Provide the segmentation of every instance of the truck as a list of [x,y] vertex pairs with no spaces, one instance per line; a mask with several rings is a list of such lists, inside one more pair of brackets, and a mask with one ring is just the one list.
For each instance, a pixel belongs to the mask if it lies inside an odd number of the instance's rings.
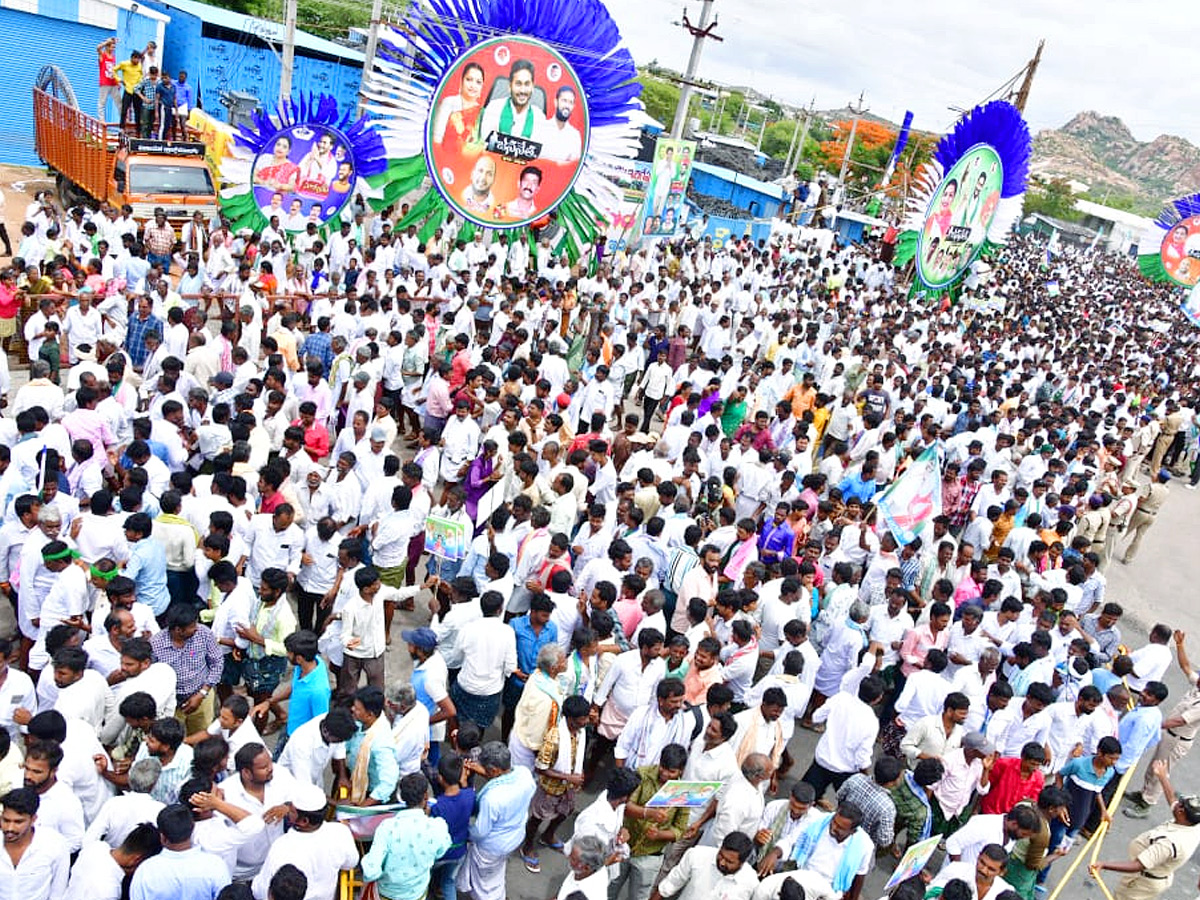
[[94,201],[115,206],[130,205],[137,221],[152,220],[155,208],[163,207],[171,224],[178,226],[198,211],[209,221],[217,211],[217,196],[213,175],[205,158],[207,147],[201,142],[144,139],[128,135],[117,125],[106,124],[40,86],[33,89],[36,152],[55,177],[59,199],[64,209]]

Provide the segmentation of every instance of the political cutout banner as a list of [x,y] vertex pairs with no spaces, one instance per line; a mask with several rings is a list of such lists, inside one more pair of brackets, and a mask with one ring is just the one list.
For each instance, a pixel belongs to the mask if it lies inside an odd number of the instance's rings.
[[939,460],[936,450],[931,447],[919,456],[908,468],[876,501],[881,521],[891,532],[900,545],[907,545],[922,534],[936,516],[942,513],[941,479]]

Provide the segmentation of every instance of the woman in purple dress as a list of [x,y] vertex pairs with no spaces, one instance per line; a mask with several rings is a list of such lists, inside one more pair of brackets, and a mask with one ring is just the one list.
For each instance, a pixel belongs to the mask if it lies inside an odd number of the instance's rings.
[[494,440],[486,440],[482,444],[481,453],[470,465],[463,485],[465,496],[465,509],[473,522],[478,522],[477,514],[479,502],[502,476],[504,472],[495,465],[498,446]]

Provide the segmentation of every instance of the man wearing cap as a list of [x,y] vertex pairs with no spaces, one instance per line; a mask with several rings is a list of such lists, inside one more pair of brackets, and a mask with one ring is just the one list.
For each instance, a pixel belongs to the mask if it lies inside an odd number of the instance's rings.
[[210,379],[210,383],[214,389],[214,393],[212,399],[213,404],[226,403],[232,404],[234,393],[233,387],[234,383],[234,377],[232,373],[223,371],[215,373]]
[[963,736],[961,747],[947,751],[941,758],[944,770],[943,778],[933,788],[935,831],[945,834],[951,833],[963,824],[962,814],[970,808],[975,795],[984,796],[990,791],[990,773],[996,759],[995,746],[980,732],[970,732]]
[[413,661],[413,670],[410,677],[416,701],[427,710],[428,727],[429,761],[431,765],[436,765],[439,759],[440,742],[445,738],[446,721],[456,716],[456,708],[448,693],[449,674],[445,660],[438,649],[438,636],[431,628],[423,628],[402,631],[401,635]]
[[270,882],[275,873],[285,865],[292,864],[307,877],[308,892],[305,897],[326,898],[334,896],[341,870],[353,870],[358,865],[359,856],[353,835],[344,823],[324,820],[328,801],[322,788],[311,784],[297,784],[292,793],[291,808],[287,817],[289,830],[272,842],[266,858],[250,886],[256,900],[267,900]]
[[1129,859],[1122,861],[1101,861],[1089,867],[1090,874],[1096,879],[1103,870],[1125,873],[1116,896],[1124,900],[1146,900],[1166,894],[1172,885],[1174,872],[1187,863],[1200,845],[1200,797],[1178,798],[1169,782],[1165,760],[1158,760],[1151,764],[1151,773],[1158,779],[1171,810],[1171,821],[1136,836],[1129,845]]
[[1140,487],[1136,493],[1136,508],[1129,521],[1127,530],[1131,537],[1121,561],[1125,564],[1131,563],[1139,550],[1141,542],[1146,532],[1154,523],[1156,517],[1169,494],[1168,484],[1172,474],[1166,469],[1160,469],[1155,476],[1155,480]]

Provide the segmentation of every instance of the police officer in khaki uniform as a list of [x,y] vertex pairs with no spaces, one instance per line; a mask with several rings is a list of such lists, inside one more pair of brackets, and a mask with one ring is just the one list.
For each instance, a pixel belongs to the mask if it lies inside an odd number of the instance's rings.
[[[1185,632],[1175,630],[1174,635],[1178,664],[1193,686],[1176,706],[1170,710],[1162,725],[1163,733],[1152,762],[1163,761],[1168,775],[1176,764],[1191,750],[1193,742],[1200,731],[1200,674],[1193,670],[1185,650]],[[1159,781],[1148,767],[1141,793],[1129,793],[1124,798],[1133,807],[1124,811],[1126,815],[1133,818],[1143,818],[1149,815],[1161,793]]]
[[1121,862],[1102,861],[1088,867],[1092,877],[1098,879],[1101,871],[1112,871],[1126,873],[1116,894],[1121,900],[1151,900],[1164,894],[1172,885],[1174,872],[1187,863],[1200,844],[1200,797],[1177,798],[1167,778],[1167,768],[1164,761],[1160,760],[1151,764],[1151,771],[1160,783],[1171,809],[1172,819],[1167,823],[1146,831],[1134,838],[1129,847],[1130,859]]
[[1167,485],[1171,478],[1171,473],[1164,469],[1159,469],[1155,481],[1142,486],[1137,492],[1137,506],[1129,521],[1128,530],[1132,537],[1125,551],[1122,562],[1128,564],[1132,562],[1137,553],[1144,534],[1153,523],[1169,493]]
[[1106,562],[1107,556],[1107,540],[1112,514],[1109,505],[1112,500],[1098,494],[1093,494],[1088,501],[1088,509],[1080,517],[1077,531],[1078,535],[1087,537],[1091,541],[1090,550],[1098,554],[1101,558],[1102,563]]
[[[1158,437],[1154,444],[1150,459],[1149,467],[1151,472],[1157,472],[1162,465],[1164,458],[1175,442],[1184,425],[1184,417],[1178,406],[1174,401],[1169,401],[1166,407],[1168,413],[1162,421]],[[1179,442],[1182,446],[1182,437]]]

